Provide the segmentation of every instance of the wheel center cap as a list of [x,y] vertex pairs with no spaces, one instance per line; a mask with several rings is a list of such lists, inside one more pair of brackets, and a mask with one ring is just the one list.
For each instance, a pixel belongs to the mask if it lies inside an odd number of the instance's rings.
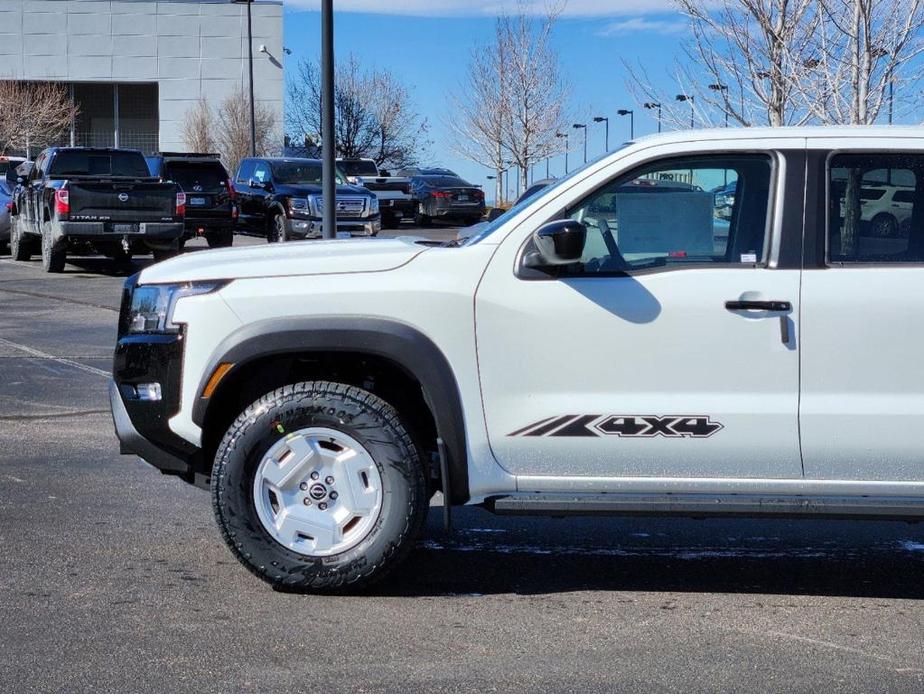
[[318,501],[324,499],[327,495],[328,491],[325,485],[318,483],[314,483],[309,489],[309,495],[313,500]]

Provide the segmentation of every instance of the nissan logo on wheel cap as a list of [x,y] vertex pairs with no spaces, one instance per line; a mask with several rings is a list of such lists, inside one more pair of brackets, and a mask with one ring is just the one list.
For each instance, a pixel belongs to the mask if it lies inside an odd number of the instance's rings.
[[120,193],[118,196],[119,201],[123,202],[123,203],[128,201],[129,197],[127,193]]
[[310,487],[309,492],[309,496],[316,501],[323,499],[327,496],[327,489],[324,485],[319,483],[315,483]]

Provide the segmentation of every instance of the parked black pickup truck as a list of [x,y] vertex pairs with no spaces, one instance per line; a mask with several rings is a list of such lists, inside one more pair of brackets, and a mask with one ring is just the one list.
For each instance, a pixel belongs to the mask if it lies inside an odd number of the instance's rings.
[[141,151],[105,148],[48,148],[40,154],[27,178],[20,181],[14,197],[10,246],[13,259],[27,261],[39,246],[45,272],[61,272],[69,249],[91,246],[98,252],[120,260],[128,260],[132,253],[152,251],[156,261],[176,254],[183,235],[186,196],[174,182],[161,182],[151,175]]

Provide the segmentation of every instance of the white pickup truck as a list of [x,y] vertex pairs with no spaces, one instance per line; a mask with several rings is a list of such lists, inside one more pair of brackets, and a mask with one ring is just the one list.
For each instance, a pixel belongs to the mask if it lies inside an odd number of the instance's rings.
[[[412,548],[436,491],[451,505],[480,504],[500,514],[662,514],[924,519],[924,458],[918,434],[924,418],[924,128],[868,128],[690,130],[639,139],[555,183],[464,242],[439,245],[411,239],[371,239],[218,250],[188,255],[146,269],[126,282],[110,396],[121,449],[194,484],[210,487],[217,521],[232,552],[254,575],[287,590],[334,591],[364,585],[382,576]],[[863,225],[861,191],[884,171],[911,191],[907,235],[871,236]],[[736,183],[731,210],[718,211],[712,191]]]
[[366,158],[357,159],[337,159],[337,166],[346,176],[349,183],[364,187],[373,192],[378,199],[383,228],[398,228],[403,219],[412,219],[417,211],[417,201],[412,195],[410,178],[390,175],[388,171],[380,171],[374,160]]

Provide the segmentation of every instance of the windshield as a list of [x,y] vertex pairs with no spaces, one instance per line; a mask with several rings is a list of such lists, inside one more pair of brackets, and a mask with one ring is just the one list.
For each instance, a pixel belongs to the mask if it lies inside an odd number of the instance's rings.
[[65,150],[57,152],[52,163],[49,175],[54,177],[75,176],[110,176],[140,178],[147,178],[151,176],[146,161],[140,152],[98,151],[71,151]]
[[[296,162],[279,162],[272,165],[274,181],[279,184],[292,185],[320,185],[322,181],[322,165],[320,161],[312,161]],[[336,172],[336,183],[342,185],[345,181],[345,177],[339,169]]]
[[186,192],[220,192],[224,190],[227,177],[222,166],[216,163],[166,163],[164,177],[174,181]]
[[584,172],[587,168],[595,165],[603,159],[633,143],[627,142],[618,148],[598,157],[558,180],[551,183],[537,193],[528,197],[523,197],[512,207],[500,216],[490,222],[476,234],[464,240],[463,245],[472,245],[484,240],[505,224],[518,212],[556,190],[566,185],[570,185],[573,179]]
[[378,176],[378,170],[373,160],[348,160],[338,162],[338,168],[350,176],[369,176],[374,177]]

